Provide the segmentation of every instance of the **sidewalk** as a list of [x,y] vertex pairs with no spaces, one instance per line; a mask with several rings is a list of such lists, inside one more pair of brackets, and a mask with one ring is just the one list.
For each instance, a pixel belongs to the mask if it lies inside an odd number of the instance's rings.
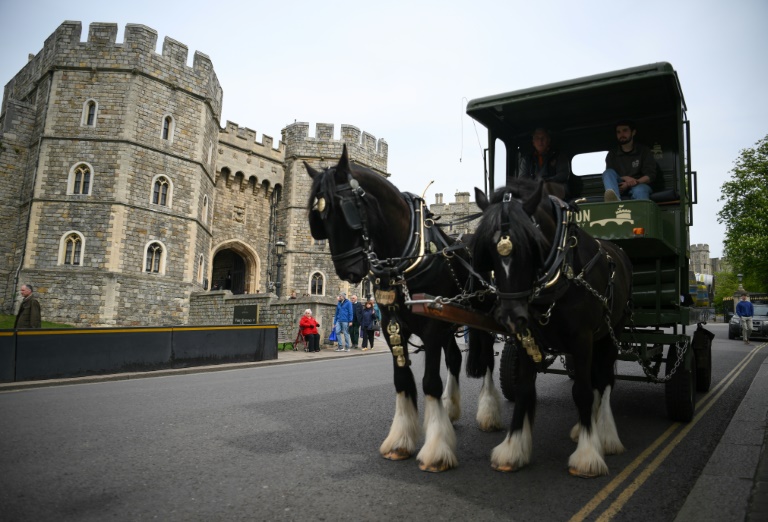
[[742,521],[755,522],[768,520],[768,358],[765,358],[748,390],[706,466],[677,516],[675,522],[703,522]]
[[34,388],[115,381],[189,374],[250,368],[262,366],[297,363],[325,359],[362,356],[382,354],[390,354],[385,344],[380,343],[373,351],[364,351],[352,349],[348,352],[336,352],[330,346],[323,346],[318,353],[307,353],[302,350],[296,351],[278,351],[278,358],[271,360],[220,364],[200,366],[190,366],[181,368],[165,369],[143,372],[129,372],[68,378],[0,383],[0,392],[14,391]]

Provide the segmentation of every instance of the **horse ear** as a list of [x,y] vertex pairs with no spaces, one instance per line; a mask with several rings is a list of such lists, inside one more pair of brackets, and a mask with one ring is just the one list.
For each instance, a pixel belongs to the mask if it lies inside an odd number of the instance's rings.
[[489,206],[489,202],[487,198],[485,193],[479,188],[475,187],[475,197],[477,206],[482,210],[480,211],[485,211],[488,206]]
[[536,189],[530,197],[523,202],[523,209],[529,216],[533,216],[542,198],[543,182],[539,179]]
[[305,161],[304,160],[304,165],[310,177],[314,179],[321,172],[314,169]]
[[347,181],[348,175],[352,173],[352,169],[346,145],[344,143],[343,148],[342,155],[336,168],[336,172],[337,180],[343,183]]

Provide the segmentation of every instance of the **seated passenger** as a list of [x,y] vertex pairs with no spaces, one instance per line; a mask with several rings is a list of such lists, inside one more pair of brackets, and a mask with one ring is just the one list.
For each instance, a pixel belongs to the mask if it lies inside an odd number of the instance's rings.
[[[522,155],[519,164],[518,177],[536,180],[540,179],[547,183],[557,183],[563,190],[562,199],[567,198],[567,183],[570,175],[568,161],[551,148],[551,135],[546,129],[536,128],[532,135],[533,153],[529,155]],[[549,191],[553,193],[560,191]]]
[[650,184],[654,181],[656,174],[656,163],[650,148],[634,141],[636,130],[634,123],[629,120],[621,120],[615,126],[616,134],[619,145],[616,149],[609,151],[606,157],[606,169],[603,175],[603,182],[605,190],[604,198],[605,202],[619,201],[622,195],[638,200],[648,200],[652,191]]

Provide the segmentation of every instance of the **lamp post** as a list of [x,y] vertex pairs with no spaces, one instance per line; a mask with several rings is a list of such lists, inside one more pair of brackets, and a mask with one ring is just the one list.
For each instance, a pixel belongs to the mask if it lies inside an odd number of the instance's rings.
[[277,297],[280,298],[281,296],[281,273],[282,257],[285,251],[286,244],[283,240],[278,240],[275,244],[275,250],[277,261],[277,269],[276,280],[275,284]]
[[739,273],[737,276],[739,283],[738,290],[739,292],[743,292],[744,290],[744,288],[742,284],[743,276],[743,274]]

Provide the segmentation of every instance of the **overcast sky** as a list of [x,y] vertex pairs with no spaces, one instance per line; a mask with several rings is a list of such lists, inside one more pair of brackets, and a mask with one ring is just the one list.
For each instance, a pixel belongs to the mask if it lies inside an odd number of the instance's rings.
[[196,49],[210,56],[225,94],[221,126],[228,120],[279,140],[281,129],[293,121],[308,122],[313,135],[316,122],[336,124],[351,124],[389,143],[389,178],[402,190],[421,194],[431,179],[436,181],[425,194],[430,205],[436,193],[443,193],[445,202],[453,201],[454,192],[473,192],[473,186],[482,186],[482,148],[486,146],[485,130],[463,113],[468,99],[666,60],[678,71],[691,119],[693,168],[698,172],[699,205],[695,207],[691,243],[709,243],[712,257],[721,256],[724,228],[716,222],[721,187],[741,149],[752,146],[768,133],[768,30],[768,2],[764,0],[629,1],[451,1],[388,0],[384,2],[348,1],[154,1],[136,0],[129,2],[84,1],[0,0],[0,83],[5,84],[26,64],[28,54],[40,52],[45,39],[65,20],[82,21],[84,41],[91,21],[118,23],[118,42],[122,42],[126,22],[147,25],[158,32],[158,53],[166,35],[189,46],[189,64]]

